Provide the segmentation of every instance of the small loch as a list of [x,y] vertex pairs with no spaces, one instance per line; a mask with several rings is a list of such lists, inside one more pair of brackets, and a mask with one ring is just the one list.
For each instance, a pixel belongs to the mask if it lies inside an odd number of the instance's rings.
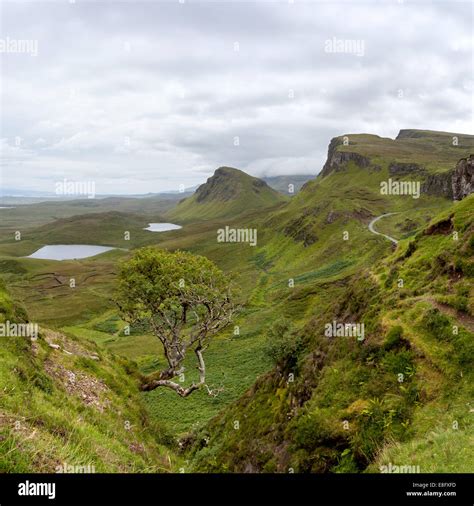
[[149,223],[148,227],[143,229],[145,230],[153,232],[165,232],[165,231],[181,229],[182,227],[178,225],[170,223]]
[[27,258],[31,258],[51,260],[68,260],[88,258],[116,248],[94,245],[48,245],[41,248],[27,257]]

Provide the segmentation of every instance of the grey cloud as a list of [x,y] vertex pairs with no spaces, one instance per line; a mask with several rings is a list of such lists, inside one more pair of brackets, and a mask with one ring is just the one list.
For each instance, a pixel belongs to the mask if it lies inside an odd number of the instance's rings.
[[[323,164],[329,140],[334,135],[363,131],[394,137],[401,128],[426,128],[472,132],[471,100],[472,80],[466,63],[472,53],[470,4],[461,2],[347,3],[203,3],[186,0],[185,4],[153,2],[3,4],[2,33],[12,37],[38,40],[38,55],[2,54],[2,104],[3,120],[0,147],[3,159],[2,179],[8,187],[26,185],[39,190],[52,183],[50,177],[93,178],[112,191],[126,182],[131,192],[147,192],[199,184],[217,165],[234,165],[255,174],[317,173]],[[333,38],[363,40],[364,55],[325,52],[325,42]],[[17,136],[22,138],[21,146],[14,145]],[[233,146],[236,135],[241,145]]]

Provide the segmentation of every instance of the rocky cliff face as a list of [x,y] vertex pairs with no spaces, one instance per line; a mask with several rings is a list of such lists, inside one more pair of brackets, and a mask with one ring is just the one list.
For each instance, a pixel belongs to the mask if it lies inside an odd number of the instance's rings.
[[417,174],[425,174],[426,170],[420,165],[416,163],[396,162],[395,161],[390,163],[389,168],[389,175],[392,176],[408,175]]
[[[462,158],[452,170],[434,174],[430,174],[424,166],[418,163],[412,162],[391,161],[388,165],[389,176],[397,178],[402,177],[416,177],[422,179],[421,191],[428,195],[439,196],[455,200],[460,200],[474,192],[474,154],[469,154],[468,158]],[[379,166],[374,164],[369,157],[356,152],[341,151],[337,148],[343,144],[341,136],[332,139],[329,145],[327,159],[319,177],[324,177],[334,172],[345,171],[348,162],[352,162],[361,168],[372,170],[380,170]],[[396,140],[413,139],[421,138],[429,134],[429,132],[410,130],[401,130]],[[438,133],[444,135],[451,134]]]
[[323,177],[335,171],[344,170],[346,162],[352,161],[357,165],[363,168],[368,168],[371,164],[370,159],[364,156],[354,152],[337,151],[338,146],[342,145],[342,140],[337,137],[332,139],[329,145],[327,160],[320,174]]
[[460,159],[455,168],[451,171],[446,173],[431,175],[426,178],[425,182],[422,186],[422,191],[431,195],[443,196],[455,200],[461,200],[474,192],[474,155],[470,155],[469,157]]
[[453,198],[452,185],[452,172],[447,172],[439,174],[428,175],[424,181],[421,186],[421,192],[428,195],[444,197],[451,199]]
[[451,180],[452,194],[454,200],[460,200],[474,192],[474,155],[470,155],[468,158],[464,158],[460,160],[453,171]]

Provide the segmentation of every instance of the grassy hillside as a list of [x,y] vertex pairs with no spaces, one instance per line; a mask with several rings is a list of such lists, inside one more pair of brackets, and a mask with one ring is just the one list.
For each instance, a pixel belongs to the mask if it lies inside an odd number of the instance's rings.
[[[175,460],[171,451],[164,446],[169,440],[163,430],[150,422],[138,392],[132,366],[123,359],[118,359],[92,345],[61,333],[42,328],[38,340],[22,337],[2,337],[0,380],[0,472],[56,472],[58,466],[94,466],[96,472],[168,472]],[[0,323],[27,321],[26,313],[15,305],[2,283],[0,287]]]
[[228,217],[235,217],[256,209],[262,209],[284,201],[284,197],[261,180],[253,177],[237,169],[228,167],[219,167],[206,183],[200,186],[192,196],[182,201],[173,209],[166,214],[171,220],[188,221],[204,220]]
[[[364,134],[341,136],[332,140],[329,149],[328,159],[322,172],[318,177],[306,183],[298,194],[286,205],[273,212],[264,224],[265,228],[272,228],[310,250],[311,254],[304,252],[295,253],[293,248],[284,250],[278,261],[283,264],[294,266],[297,261],[301,266],[310,259],[313,264],[322,262],[334,252],[340,256],[359,255],[371,247],[370,242],[374,240],[367,231],[367,225],[371,219],[385,213],[398,213],[379,222],[386,232],[390,231],[395,238],[402,238],[412,234],[426,225],[433,216],[451,205],[451,199],[441,193],[422,191],[432,171],[453,169],[459,158],[467,155],[474,145],[474,136],[459,136],[460,146],[453,147],[449,140],[456,134],[440,134],[400,140],[385,139],[377,136]],[[381,194],[381,184],[391,178],[397,180],[420,182],[420,197],[414,199],[412,195]],[[347,232],[347,240],[341,241],[343,231]]]
[[136,213],[154,216],[159,216],[176,205],[179,200],[184,197],[180,194],[172,194],[168,195],[161,195],[142,198],[122,197],[114,197],[60,201],[47,201],[29,205],[15,204],[14,199],[6,205],[12,208],[0,209],[0,240],[11,237],[14,231],[40,226],[64,218],[91,213],[104,213],[111,212]]
[[[442,214],[411,240],[402,241],[393,254],[343,283],[326,286],[326,296],[332,302],[319,305],[317,315],[308,322],[287,332],[285,349],[293,350],[272,371],[265,375],[236,403],[214,419],[192,439],[194,469],[200,471],[280,471],[345,472],[364,471],[378,472],[383,464],[420,466],[420,472],[472,472],[473,453],[472,396],[473,392],[474,322],[473,290],[474,218],[472,211],[474,199],[472,195]],[[365,338],[361,341],[353,337],[328,337],[324,336],[325,324],[333,321],[365,323]],[[458,240],[453,240],[453,231],[458,232]]]
[[28,308],[30,316],[36,321],[51,326],[59,327],[63,325],[89,320],[96,314],[103,312],[112,307],[111,295],[113,290],[117,261],[127,255],[127,251],[113,250],[97,257],[74,261],[54,261],[31,259],[6,259],[0,260],[0,266],[8,267],[9,272],[4,274],[9,283],[12,294]]
[[160,215],[150,216],[112,211],[105,213],[93,213],[58,219],[53,222],[31,229],[27,229],[22,235],[22,240],[37,244],[77,244],[79,238],[89,244],[112,246],[127,249],[155,242],[164,235],[144,230],[150,222],[160,223],[167,221]]

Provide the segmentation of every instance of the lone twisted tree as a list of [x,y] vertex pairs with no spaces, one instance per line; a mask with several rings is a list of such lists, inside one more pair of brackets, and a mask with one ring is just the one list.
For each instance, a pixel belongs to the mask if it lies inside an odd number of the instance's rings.
[[[123,318],[130,323],[145,325],[158,337],[162,344],[168,367],[160,372],[143,378],[141,389],[147,391],[162,386],[171,388],[184,398],[204,385],[210,394],[213,394],[206,383],[206,369],[203,355],[213,335],[230,323],[234,308],[231,284],[229,278],[211,261],[204,257],[181,251],[171,252],[149,248],[142,248],[136,252],[132,258],[121,265],[116,301]],[[199,380],[185,388],[172,379],[184,373],[184,360],[190,350],[196,355]]]

